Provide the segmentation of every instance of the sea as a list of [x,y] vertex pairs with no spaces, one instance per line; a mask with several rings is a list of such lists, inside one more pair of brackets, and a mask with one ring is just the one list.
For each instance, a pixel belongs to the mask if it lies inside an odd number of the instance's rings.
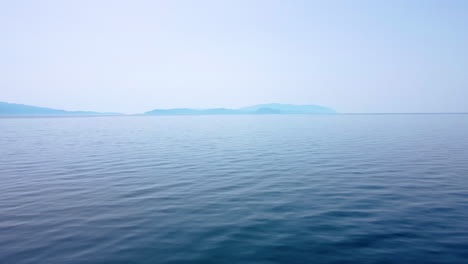
[[336,115],[251,115],[43,117],[0,118],[0,263],[5,264],[168,263],[253,263],[264,264],[285,263],[468,263],[468,115],[430,114]]

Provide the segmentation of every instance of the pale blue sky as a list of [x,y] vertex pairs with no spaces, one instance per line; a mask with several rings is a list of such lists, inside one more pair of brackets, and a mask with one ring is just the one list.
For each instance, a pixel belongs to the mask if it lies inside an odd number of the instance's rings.
[[203,108],[214,107],[239,107],[253,104],[274,102],[300,104],[318,104],[334,108],[340,112],[468,112],[468,0],[351,0],[347,1],[273,0],[198,0],[194,1],[170,0],[164,1],[66,0],[46,1],[0,0],[0,101],[12,102],[72,110],[110,111],[136,113],[158,108],[187,107]]

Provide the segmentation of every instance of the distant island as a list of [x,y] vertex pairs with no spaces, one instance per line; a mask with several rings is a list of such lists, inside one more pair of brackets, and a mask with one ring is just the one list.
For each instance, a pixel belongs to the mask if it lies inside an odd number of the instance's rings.
[[121,115],[118,113],[104,113],[88,111],[70,111],[41,107],[27,105],[10,103],[0,102],[0,115],[21,115],[25,116],[34,115],[52,115],[50,116],[59,115]]
[[[265,114],[336,114],[335,110],[325,107],[317,105],[304,105],[282,104],[275,103],[271,104],[263,104],[235,109],[220,108],[204,109],[177,108],[173,109],[157,109],[143,113],[143,115],[232,115]],[[36,115],[47,115],[51,116],[58,115],[111,115],[124,115],[119,113],[83,111],[70,111],[19,104],[0,102],[0,115],[6,116],[13,115],[33,116]]]
[[335,110],[325,107],[317,105],[300,105],[284,104],[274,103],[272,104],[263,104],[240,108],[238,109],[214,108],[210,109],[193,109],[187,108],[165,109],[157,109],[143,113],[146,115],[221,115],[244,114],[334,114],[337,112]]

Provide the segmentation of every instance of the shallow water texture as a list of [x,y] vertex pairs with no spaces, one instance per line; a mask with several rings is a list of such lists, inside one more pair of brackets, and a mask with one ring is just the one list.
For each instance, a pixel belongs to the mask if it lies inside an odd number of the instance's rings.
[[254,116],[190,116],[27,118],[0,118],[0,263],[274,263],[468,263],[468,115],[264,115]]

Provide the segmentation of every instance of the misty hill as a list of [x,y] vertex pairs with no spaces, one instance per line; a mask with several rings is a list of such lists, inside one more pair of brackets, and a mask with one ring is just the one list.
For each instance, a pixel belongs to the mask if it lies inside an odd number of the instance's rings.
[[285,114],[333,114],[337,112],[332,109],[325,107],[317,105],[303,105],[283,104],[273,103],[271,104],[263,104],[246,107],[239,109],[242,111],[252,113],[264,113]]
[[302,105],[280,104],[263,104],[237,109],[216,108],[212,109],[191,109],[187,108],[167,109],[157,109],[144,113],[150,115],[216,115],[239,114],[333,114],[337,112],[332,109],[326,107],[315,105]]
[[69,111],[49,108],[39,107],[27,105],[2,102],[0,102],[0,115],[116,115],[119,113],[103,113],[87,111]]

